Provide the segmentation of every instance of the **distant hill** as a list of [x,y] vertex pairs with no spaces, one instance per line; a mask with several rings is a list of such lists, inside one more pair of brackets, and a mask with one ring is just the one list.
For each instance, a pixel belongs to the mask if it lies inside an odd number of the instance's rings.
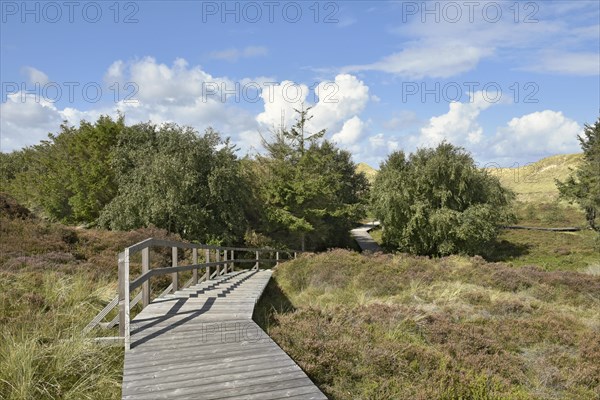
[[583,158],[582,153],[576,154],[566,154],[551,156],[530,164],[513,168],[490,168],[489,171],[498,177],[504,186],[511,189],[517,193],[518,200],[526,202],[548,202],[558,197],[558,191],[555,184],[555,179],[564,180],[570,175],[572,170],[577,169]]
[[358,173],[363,172],[366,176],[369,182],[373,183],[378,172],[378,171],[367,164],[362,162],[357,165],[356,170]]

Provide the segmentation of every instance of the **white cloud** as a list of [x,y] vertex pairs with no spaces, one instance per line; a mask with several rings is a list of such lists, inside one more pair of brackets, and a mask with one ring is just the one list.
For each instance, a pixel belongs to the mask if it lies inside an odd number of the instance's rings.
[[339,130],[344,122],[362,112],[369,100],[369,88],[354,76],[346,74],[340,74],[331,82],[322,82],[315,88],[315,93],[318,98],[318,102],[311,102],[309,98],[310,92],[308,86],[287,80],[264,89],[261,94],[264,104],[264,111],[257,116],[257,121],[267,128],[279,127],[283,119],[284,126],[290,126],[296,118],[296,113],[293,109],[300,109],[303,103],[307,106],[314,106],[310,112],[312,118],[307,125],[309,131],[318,131],[325,128],[330,132]]
[[353,72],[373,70],[395,74],[412,79],[419,79],[427,77],[438,78],[445,78],[469,71],[475,68],[482,59],[493,54],[494,49],[485,47],[471,46],[462,41],[435,40],[427,42],[413,42],[401,51],[392,54],[374,63],[363,65],[348,66],[341,70],[347,72]]
[[[475,7],[474,20],[470,19],[469,6],[453,2],[462,10],[462,17],[453,23],[438,13],[439,21],[432,15],[425,16],[418,13],[388,30],[399,38],[398,50],[379,57],[367,63],[341,67],[341,72],[380,71],[411,79],[434,78],[447,78],[474,70],[483,61],[500,57],[504,61],[510,61],[516,68],[548,73],[556,73],[574,75],[598,75],[598,53],[593,51],[585,52],[581,49],[596,49],[598,45],[598,7],[594,7],[591,2],[570,2],[579,4],[563,4],[559,2],[546,2],[532,15],[530,6],[525,5],[518,16],[520,23],[514,23],[515,13],[514,3],[490,2],[502,8],[502,18],[494,22],[487,19],[482,11],[483,4],[471,3]],[[401,7],[404,3],[392,3],[389,7]],[[538,18],[536,23],[525,23],[529,19]],[[539,49],[553,49],[552,55],[548,56],[548,52]],[[446,7],[441,3],[431,4],[440,8]],[[561,53],[565,55],[564,61],[560,57]],[[574,12],[576,16],[566,15]],[[419,8],[425,7],[424,3]]]
[[526,156],[534,159],[538,159],[544,156],[561,153],[571,153],[580,151],[577,139],[577,135],[581,133],[581,126],[576,122],[564,116],[562,112],[546,110],[528,114],[518,118],[511,119],[506,126],[499,129],[491,141],[493,152],[497,156],[505,158],[514,158]]
[[57,133],[62,122],[66,120],[76,125],[83,119],[94,120],[102,113],[93,111],[87,112],[76,110],[71,108],[59,109],[52,103],[38,97],[34,94],[19,92],[7,96],[7,100],[0,105],[0,114],[2,118],[0,122],[0,150],[5,153],[38,143],[48,138],[48,133]]
[[457,145],[464,146],[471,146],[480,143],[483,138],[483,129],[477,121],[479,114],[493,104],[488,99],[492,96],[488,93],[485,97],[483,92],[475,92],[468,103],[453,102],[449,104],[449,111],[445,114],[430,118],[429,123],[420,130],[420,134],[412,139],[417,146],[435,146],[445,140]]
[[371,146],[375,148],[384,147],[386,144],[385,134],[380,133],[369,137],[369,142]]
[[41,86],[49,82],[48,76],[43,72],[33,67],[26,66],[21,69],[22,73],[26,75],[29,83],[34,84],[39,83]]
[[538,57],[538,62],[533,65],[529,66],[524,69],[533,71],[555,73],[567,75],[596,76],[600,75],[600,54],[591,52],[561,52],[553,51],[551,52],[544,52]]
[[268,53],[268,48],[261,46],[248,46],[242,49],[232,48],[214,52],[210,53],[210,58],[233,62],[237,61],[242,58],[249,58],[262,56],[266,56]]
[[[226,136],[231,136],[236,142],[241,132],[245,132],[243,143],[248,146],[241,150],[260,146],[260,138],[258,134],[250,134],[258,131],[259,125],[252,114],[236,104],[235,95],[222,102],[221,91],[236,89],[235,82],[225,77],[214,77],[197,66],[191,66],[183,59],[176,59],[171,66],[156,62],[155,58],[147,57],[129,62],[117,61],[111,64],[103,77],[110,84],[117,82],[122,89],[128,83],[134,83],[138,89],[133,98],[138,102],[128,103],[123,101],[124,95],[131,92],[124,89],[119,102],[106,105],[90,104],[90,110],[83,110],[72,107],[58,109],[55,104],[39,101],[30,95],[13,94],[1,105],[2,121],[0,132],[2,151],[9,151],[37,143],[46,137],[48,132],[57,132],[62,121],[66,119],[72,124],[77,124],[83,119],[94,122],[100,114],[115,115],[118,109],[125,114],[127,123],[136,123],[150,120],[155,123],[172,122],[191,126],[202,132],[210,125]],[[213,94],[208,93],[207,84],[213,85],[216,89]],[[243,78],[243,82],[256,81],[251,78]]]
[[354,116],[343,124],[341,131],[337,133],[332,136],[332,140],[337,143],[344,145],[351,145],[357,142],[360,138],[364,130],[365,126],[364,122],[357,116]]

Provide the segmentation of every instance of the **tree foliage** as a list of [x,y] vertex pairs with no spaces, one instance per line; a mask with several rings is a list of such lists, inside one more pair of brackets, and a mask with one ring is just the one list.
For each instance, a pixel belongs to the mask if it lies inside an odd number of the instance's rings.
[[234,242],[242,237],[247,227],[244,212],[244,181],[239,162],[230,143],[221,139],[218,134],[210,128],[201,136],[191,128],[172,124],[159,126],[148,123],[128,127],[113,151],[112,165],[118,186],[118,193],[102,212],[99,221],[101,225],[115,229],[124,230],[153,225],[195,240]]
[[357,174],[349,152],[339,149],[329,141],[319,141],[324,134],[324,130],[311,134],[306,131],[305,124],[310,118],[307,114],[309,109],[297,110],[298,118],[296,124],[289,130],[283,129],[274,133],[270,141],[263,141],[268,154],[257,157],[258,168],[261,172],[258,183],[261,197],[264,203],[269,234],[275,237],[294,235],[297,239],[295,245],[302,247],[322,248],[346,245],[350,226],[364,215],[365,208],[363,200],[368,189],[368,182],[363,174]]
[[586,219],[590,227],[600,233],[600,226],[597,225],[596,219],[600,210],[600,117],[593,126],[585,124],[583,134],[578,136],[579,141],[584,154],[582,165],[568,177],[565,183],[557,180],[556,183],[561,197],[577,204],[582,208],[585,213]]
[[69,223],[81,223],[90,222],[97,218],[105,205],[112,200],[116,192],[116,186],[113,172],[110,166],[111,150],[124,127],[124,119],[121,115],[115,120],[102,115],[94,124],[84,121],[76,128],[63,123],[58,134],[50,134],[49,139],[20,151],[3,156],[2,176],[4,189],[10,192],[21,202],[49,217]]
[[498,179],[477,168],[471,156],[463,149],[444,142],[434,149],[420,149],[407,157],[402,151],[392,153],[382,165],[373,187],[371,200],[373,211],[384,227],[383,240],[388,245],[413,254],[440,256],[455,253],[475,253],[497,236],[500,226],[512,219],[509,206],[514,195],[500,185]]

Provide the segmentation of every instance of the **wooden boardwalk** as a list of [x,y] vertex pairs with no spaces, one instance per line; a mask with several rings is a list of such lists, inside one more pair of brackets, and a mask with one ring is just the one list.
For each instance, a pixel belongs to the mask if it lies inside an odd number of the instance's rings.
[[131,321],[131,349],[125,352],[123,384],[123,399],[283,399],[327,399],[296,364],[251,319],[255,305],[271,277],[271,271],[253,269],[228,273],[154,300]]

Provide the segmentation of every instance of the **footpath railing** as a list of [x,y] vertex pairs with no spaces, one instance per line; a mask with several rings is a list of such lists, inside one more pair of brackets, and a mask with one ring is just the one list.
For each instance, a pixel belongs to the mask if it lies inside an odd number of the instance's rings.
[[[170,274],[172,283],[157,297],[162,297],[170,293],[174,293],[180,289],[195,285],[205,280],[211,280],[234,270],[236,264],[253,263],[252,269],[258,269],[260,264],[268,262],[277,265],[282,261],[297,257],[299,250],[281,250],[269,248],[250,248],[228,247],[172,241],[149,238],[126,248],[118,257],[118,295],[101,310],[84,329],[85,334],[97,327],[112,328],[119,325],[119,337],[110,337],[96,338],[97,341],[112,342],[123,342],[126,350],[130,348],[130,332],[131,310],[141,302],[142,309],[149,305],[151,301],[150,278]],[[171,266],[151,268],[150,251],[152,247],[165,248],[171,248]],[[141,251],[141,274],[132,280],[130,276],[132,257]],[[179,265],[179,249],[191,249],[192,255],[191,265]],[[192,277],[180,287],[179,280],[179,273],[192,270]],[[248,259],[235,259],[235,252],[254,253],[255,257]],[[118,314],[109,322],[101,322],[118,306]],[[204,263],[198,263],[199,250],[204,250]],[[271,255],[275,254],[275,258],[259,258],[265,253]],[[131,293],[141,287],[139,293],[131,300]],[[203,276],[198,275],[200,270],[204,272]]]

